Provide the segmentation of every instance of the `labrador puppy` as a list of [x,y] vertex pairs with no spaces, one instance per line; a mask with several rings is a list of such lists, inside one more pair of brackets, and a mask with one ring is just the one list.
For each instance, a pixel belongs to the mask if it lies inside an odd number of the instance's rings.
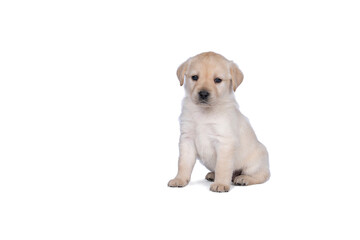
[[175,178],[169,181],[168,186],[173,187],[185,187],[189,182],[194,165],[197,158],[210,171],[205,178],[210,181],[214,181],[209,190],[216,192],[225,192],[229,191],[231,183],[242,186],[262,183],[268,180],[270,176],[268,156],[268,152],[263,144],[259,142],[247,118],[239,112],[234,93],[243,80],[243,74],[235,63],[214,52],[205,52],[190,58],[178,67],[177,74],[181,86],[184,84],[186,94],[183,100],[182,112],[180,116],[180,125],[181,133],[179,146],[180,154],[178,162],[178,172]]

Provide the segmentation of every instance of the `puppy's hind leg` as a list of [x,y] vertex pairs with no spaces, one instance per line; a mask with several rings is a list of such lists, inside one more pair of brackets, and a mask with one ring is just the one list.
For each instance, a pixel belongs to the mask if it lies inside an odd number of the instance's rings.
[[209,172],[205,177],[206,180],[213,182],[215,178],[215,172]]
[[236,185],[244,186],[256,184],[260,184],[265,182],[269,179],[270,175],[270,172],[267,170],[262,170],[254,174],[248,175],[247,176],[245,172],[242,174],[237,176],[233,179],[233,183]]
[[256,184],[260,184],[266,182],[270,177],[270,173],[268,161],[268,154],[265,148],[263,147],[262,151],[257,152],[257,154],[249,161],[254,163],[254,165],[250,167],[244,169],[236,174],[233,175],[233,177],[232,182],[236,185],[244,186]]

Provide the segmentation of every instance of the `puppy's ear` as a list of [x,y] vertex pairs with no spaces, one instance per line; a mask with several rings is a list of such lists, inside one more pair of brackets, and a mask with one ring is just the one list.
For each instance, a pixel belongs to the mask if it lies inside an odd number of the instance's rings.
[[230,62],[230,71],[232,79],[232,82],[233,90],[236,91],[237,87],[242,83],[244,76],[240,69],[239,68],[234,62]]
[[190,60],[189,58],[188,60],[183,63],[178,67],[177,72],[177,76],[180,82],[180,86],[182,86],[184,82],[185,73],[187,70]]

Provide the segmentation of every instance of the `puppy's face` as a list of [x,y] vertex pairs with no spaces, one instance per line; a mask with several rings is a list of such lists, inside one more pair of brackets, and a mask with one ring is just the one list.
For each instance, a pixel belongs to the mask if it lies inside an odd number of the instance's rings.
[[214,105],[231,94],[231,92],[236,90],[237,86],[241,83],[243,76],[239,68],[234,63],[229,61],[220,55],[212,52],[206,52],[208,53],[203,53],[191,58],[182,64],[178,69],[177,73],[181,86],[185,80],[185,85],[186,93],[195,104],[207,107]]

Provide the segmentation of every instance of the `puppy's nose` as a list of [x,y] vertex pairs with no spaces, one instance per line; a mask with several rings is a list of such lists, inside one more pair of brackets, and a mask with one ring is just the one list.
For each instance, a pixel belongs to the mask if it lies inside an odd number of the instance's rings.
[[200,91],[199,94],[200,99],[205,100],[207,99],[210,94],[208,93],[210,92],[204,91]]

